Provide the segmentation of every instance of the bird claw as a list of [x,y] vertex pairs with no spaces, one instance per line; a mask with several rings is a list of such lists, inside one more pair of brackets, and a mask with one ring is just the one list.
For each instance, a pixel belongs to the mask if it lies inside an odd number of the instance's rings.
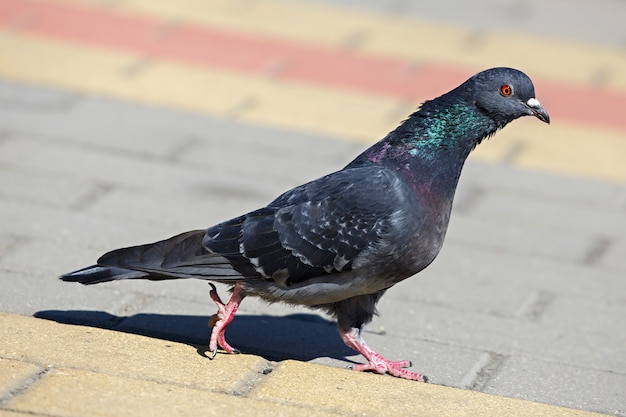
[[209,358],[212,359],[216,356],[218,347],[221,347],[225,352],[233,354],[241,352],[229,345],[225,339],[225,332],[226,328],[233,318],[244,296],[244,294],[238,286],[235,286],[232,297],[225,305],[217,293],[216,286],[209,282],[211,289],[209,294],[211,298],[216,304],[218,309],[217,313],[212,316],[209,321],[209,326],[212,330],[208,348],[210,353]]
[[409,360],[393,361],[389,361],[380,356],[370,358],[370,361],[366,364],[358,364],[351,366],[351,369],[358,371],[372,371],[379,374],[389,374],[399,378],[423,382],[428,382],[428,378],[426,376],[404,369],[413,365]]
[[389,374],[393,376],[405,379],[423,382],[428,382],[428,378],[418,373],[404,369],[412,366],[412,362],[407,360],[395,361],[391,361],[386,359],[371,349],[361,337],[359,328],[346,329],[346,330],[339,328],[340,335],[345,344],[363,355],[368,362],[367,364],[357,364],[350,367],[356,371],[372,371],[381,374]]
[[216,349],[211,350],[209,346],[209,352],[210,352],[208,356],[210,360],[213,360],[217,354],[217,347],[214,348]]
[[[218,349],[216,346],[215,348],[211,350],[210,346],[209,348],[209,354],[207,355],[210,360],[212,360],[216,357],[218,350]],[[240,354],[241,352],[240,350],[231,347],[232,350],[231,351],[227,351],[227,353],[234,354]]]

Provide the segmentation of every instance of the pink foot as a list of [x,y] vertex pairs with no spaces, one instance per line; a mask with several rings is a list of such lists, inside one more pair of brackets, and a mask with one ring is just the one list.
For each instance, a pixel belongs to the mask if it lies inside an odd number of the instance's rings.
[[212,329],[209,345],[210,359],[213,359],[216,355],[218,346],[228,353],[240,353],[236,349],[229,345],[225,339],[225,331],[228,325],[233,319],[238,308],[245,295],[237,283],[235,285],[232,296],[226,305],[224,304],[217,293],[216,287],[212,283],[208,283],[212,288],[209,294],[212,300],[217,304],[218,312],[210,318],[209,325]]
[[339,329],[340,335],[345,344],[363,355],[368,362],[367,364],[358,364],[353,366],[352,369],[358,371],[372,371],[381,374],[389,374],[396,377],[422,382],[428,382],[428,378],[421,374],[403,369],[411,366],[411,362],[406,360],[398,361],[391,361],[386,359],[371,349],[365,342],[360,335],[359,329],[353,328],[347,331]]

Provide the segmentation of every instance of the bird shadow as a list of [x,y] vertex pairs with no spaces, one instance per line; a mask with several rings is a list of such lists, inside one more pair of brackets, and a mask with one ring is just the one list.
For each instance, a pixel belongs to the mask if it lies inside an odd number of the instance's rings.
[[[268,360],[277,361],[291,359],[306,361],[324,357],[355,363],[346,356],[354,356],[356,352],[344,345],[337,333],[335,323],[313,314],[294,314],[280,317],[262,315],[238,315],[225,332],[229,343],[242,352],[261,356]],[[210,333],[207,316],[141,313],[126,317],[118,316],[102,311],[74,310],[44,310],[34,313],[35,317],[54,321],[60,323],[87,326],[140,335],[174,342],[185,343],[196,348],[199,355],[207,357],[207,346]]]

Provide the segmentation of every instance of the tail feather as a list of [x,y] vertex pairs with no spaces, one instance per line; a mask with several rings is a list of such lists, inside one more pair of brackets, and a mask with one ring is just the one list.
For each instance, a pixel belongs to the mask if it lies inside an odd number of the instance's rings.
[[86,285],[88,285],[122,279],[135,279],[148,278],[148,273],[140,271],[136,271],[127,269],[107,267],[98,265],[94,265],[72,272],[61,275],[59,278],[64,281],[69,282],[77,282]]
[[211,252],[202,246],[202,241],[206,232],[202,230],[196,230],[181,234],[165,240],[149,244],[117,249],[107,253],[100,257],[95,265],[62,275],[60,279],[64,281],[78,282],[86,285],[122,279],[138,279],[161,280],[193,277],[198,278],[228,281],[242,278],[242,274],[234,269],[230,261],[222,256]]

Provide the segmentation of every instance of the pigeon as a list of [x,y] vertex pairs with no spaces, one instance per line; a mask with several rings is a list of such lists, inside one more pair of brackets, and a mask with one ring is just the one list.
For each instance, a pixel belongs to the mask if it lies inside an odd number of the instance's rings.
[[443,245],[456,189],[465,160],[476,146],[513,120],[525,116],[533,116],[546,123],[550,122],[549,116],[535,96],[533,83],[527,75],[516,69],[500,67],[479,72],[451,91],[424,103],[394,130],[362,153],[342,169],[287,191],[264,207],[205,229],[189,231],[159,242],[113,250],[100,257],[95,265],[62,275],[60,280],[88,284],[127,279],[159,280],[193,278],[229,284],[232,294],[228,302],[222,302],[213,283],[209,295],[218,307],[210,322],[209,356],[213,359],[219,347],[228,354],[239,352],[226,341],[225,332],[243,299],[249,295],[268,301],[302,305],[324,311],[336,319],[339,335],[345,344],[362,355],[368,363],[353,365],[355,371],[369,371],[427,383],[428,377],[408,369],[412,365],[408,360],[390,361],[368,346],[362,336],[362,327],[372,320],[377,302],[390,287],[426,268],[435,258]]

